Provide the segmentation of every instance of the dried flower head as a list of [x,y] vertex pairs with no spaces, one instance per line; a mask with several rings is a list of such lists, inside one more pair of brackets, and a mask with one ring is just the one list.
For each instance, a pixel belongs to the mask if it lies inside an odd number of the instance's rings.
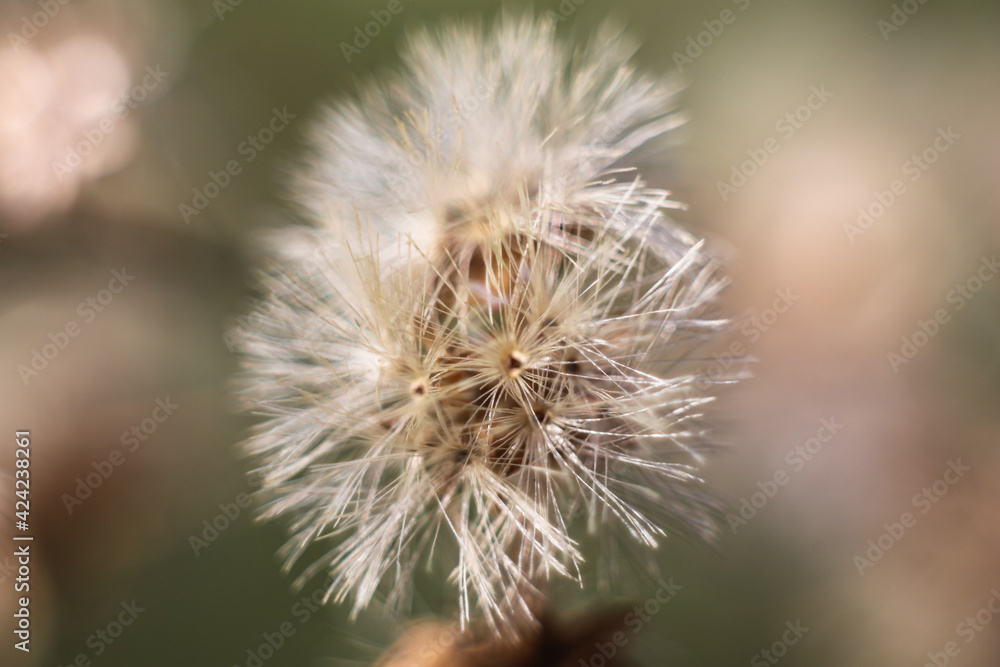
[[492,630],[500,635],[534,621],[546,581],[556,576],[580,580],[585,551],[570,523],[585,516],[587,533],[654,548],[670,524],[708,537],[714,530],[715,503],[696,488],[703,444],[700,407],[709,400],[695,347],[727,323],[711,314],[724,280],[702,245],[667,218],[668,192],[649,187],[622,164],[636,148],[678,124],[670,106],[672,92],[633,72],[621,34],[606,28],[581,52],[559,45],[548,23],[503,17],[493,32],[460,25],[412,39],[406,52],[407,72],[328,112],[314,131],[314,153],[301,181],[300,196],[318,225],[277,235],[280,259],[264,279],[266,292],[244,342],[248,402],[263,418],[246,447],[260,462],[268,516],[290,518],[292,537],[284,552],[290,567],[314,542],[329,548],[302,576],[328,571],[337,601],[353,596],[355,614],[383,590],[391,607],[406,605],[416,567],[426,559],[446,562],[465,624],[479,611]]

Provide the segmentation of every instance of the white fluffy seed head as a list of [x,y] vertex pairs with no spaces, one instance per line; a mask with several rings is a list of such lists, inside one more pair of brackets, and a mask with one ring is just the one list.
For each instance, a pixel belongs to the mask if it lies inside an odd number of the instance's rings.
[[457,25],[412,39],[406,51],[407,74],[366,90],[360,101],[335,107],[316,126],[312,154],[298,194],[318,224],[278,235],[279,260],[268,273],[252,331],[243,338],[247,404],[263,418],[245,447],[260,461],[268,517],[288,517],[293,527],[285,553],[289,567],[315,542],[328,548],[302,576],[328,572],[336,600],[352,597],[356,614],[381,590],[394,607],[407,604],[415,570],[424,560],[443,561],[457,590],[462,623],[480,615],[494,632],[508,635],[533,622],[546,582],[557,576],[579,580],[585,550],[571,524],[582,515],[590,533],[654,548],[669,524],[711,536],[716,503],[695,488],[704,440],[699,421],[707,384],[694,349],[728,323],[714,315],[714,301],[726,282],[700,243],[667,219],[668,195],[625,171],[625,160],[638,146],[675,126],[669,91],[632,72],[620,34],[604,29],[584,50],[572,51],[558,43],[546,22],[502,17],[494,30]]

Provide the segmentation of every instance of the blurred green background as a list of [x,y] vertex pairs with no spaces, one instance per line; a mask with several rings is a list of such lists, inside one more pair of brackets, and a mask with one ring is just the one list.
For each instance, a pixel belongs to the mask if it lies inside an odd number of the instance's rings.
[[[636,60],[648,72],[686,77],[682,105],[691,115],[664,170],[646,175],[691,206],[677,218],[726,249],[734,279],[727,307],[749,319],[732,337],[756,357],[755,378],[727,391],[713,408],[729,449],[710,464],[705,478],[736,511],[784,471],[786,480],[744,524],[725,525],[714,547],[669,540],[658,553],[662,572],[684,587],[628,647],[637,665],[715,666],[775,664],[762,655],[796,622],[810,629],[779,658],[782,665],[923,665],[933,659],[967,667],[998,664],[1000,619],[963,633],[1000,585],[1000,456],[997,452],[1000,387],[1000,284],[986,268],[1000,245],[1000,5],[990,2],[692,2],[539,0],[505,7],[557,13],[562,36],[581,40],[609,16],[624,21],[641,45]],[[286,621],[295,631],[263,665],[369,665],[402,631],[376,607],[351,624],[340,605],[306,615],[291,584],[274,555],[284,539],[281,526],[255,524],[240,495],[252,490],[236,447],[251,421],[234,415],[232,333],[249,302],[259,232],[297,219],[284,197],[285,176],[319,103],[353,94],[358,82],[399,67],[398,45],[407,30],[451,17],[494,17],[501,2],[402,0],[403,11],[348,62],[342,46],[387,2],[317,0],[182,2],[72,0],[66,4],[4,0],[0,8],[0,374],[1,470],[11,467],[14,430],[31,428],[33,447],[33,651],[27,656],[0,648],[3,664],[70,665],[81,656],[98,666],[239,665]],[[567,612],[594,601],[645,600],[659,586],[652,580],[630,580],[612,597],[562,586],[555,606]],[[71,321],[81,329],[36,375],[21,369]],[[125,460],[79,504],[67,499],[117,448]],[[234,159],[242,167],[197,214],[182,210]],[[249,150],[244,143],[268,124],[276,110],[294,116],[269,145]],[[132,601],[143,610],[110,644],[98,637]],[[817,435],[825,418],[843,426],[806,458],[789,454]],[[429,578],[420,585],[417,613],[438,611],[443,591]],[[112,102],[131,91],[134,108],[108,131],[100,129]],[[12,571],[7,563],[0,572],[0,610],[13,609]],[[136,277],[106,303],[99,301],[117,269]],[[93,145],[76,166],[58,167],[87,136]],[[954,483],[933,485],[958,460],[970,470]],[[916,517],[901,537],[883,537],[905,511]],[[858,562],[881,537],[885,553],[859,572]],[[162,423],[150,421],[159,399],[178,406]],[[130,452],[122,436],[146,424],[145,438]],[[768,310],[781,292],[795,297],[786,313]],[[928,487],[934,502],[915,499]]]

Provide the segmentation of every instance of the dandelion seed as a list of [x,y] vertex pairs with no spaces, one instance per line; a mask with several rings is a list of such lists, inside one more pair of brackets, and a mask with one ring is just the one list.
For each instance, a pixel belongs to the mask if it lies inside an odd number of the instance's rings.
[[[355,615],[381,591],[390,607],[406,607],[417,567],[428,559],[449,568],[463,625],[479,617],[499,636],[535,623],[547,582],[559,576],[579,581],[586,550],[572,519],[583,509],[589,534],[651,550],[674,527],[710,537],[718,505],[696,487],[705,442],[700,410],[711,398],[696,389],[706,383],[696,348],[728,323],[712,313],[725,281],[703,245],[668,219],[669,193],[650,187],[622,166],[635,149],[678,124],[670,106],[672,92],[633,72],[622,36],[606,28],[581,52],[559,45],[548,23],[504,16],[493,31],[457,25],[412,39],[407,51],[408,74],[327,113],[314,132],[315,148],[298,194],[318,223],[314,229],[291,229],[276,237],[280,260],[263,280],[266,293],[243,345],[248,406],[262,418],[245,448],[260,461],[268,518],[283,517],[291,522],[291,538],[283,552],[289,567],[314,543],[328,548],[304,573],[304,579],[326,571],[333,579],[328,595],[339,602],[352,597]],[[454,111],[467,96],[478,96],[475,112]]]

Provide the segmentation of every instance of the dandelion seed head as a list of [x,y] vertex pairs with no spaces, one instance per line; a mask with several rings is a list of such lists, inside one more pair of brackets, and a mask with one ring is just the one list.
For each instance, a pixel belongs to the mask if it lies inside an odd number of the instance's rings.
[[[267,516],[289,520],[291,537],[282,554],[290,568],[312,544],[326,549],[301,576],[329,573],[333,600],[352,600],[355,615],[380,594],[391,608],[406,608],[417,568],[428,560],[449,572],[463,624],[479,617],[498,635],[532,624],[550,579],[580,579],[590,537],[653,549],[670,528],[710,536],[718,506],[696,487],[705,440],[702,407],[711,400],[697,348],[729,323],[714,313],[725,279],[701,242],[668,219],[669,193],[648,186],[624,164],[638,147],[677,125],[669,89],[633,71],[622,34],[606,28],[578,51],[559,43],[547,21],[502,16],[494,29],[457,24],[412,37],[405,51],[406,73],[366,88],[360,100],[329,109],[313,131],[314,146],[297,195],[317,224],[283,231],[275,237],[277,262],[266,273],[252,332],[243,337],[246,405],[261,417],[245,449],[259,461]],[[588,531],[572,526],[582,511]]]
[[310,216],[339,231],[347,220],[359,219],[383,233],[383,259],[395,250],[394,239],[403,236],[428,251],[457,244],[468,234],[474,242],[477,228],[489,212],[502,212],[526,193],[539,201],[566,206],[616,205],[615,188],[587,188],[609,168],[650,138],[677,126],[683,120],[670,103],[679,86],[638,74],[629,61],[634,49],[621,30],[608,23],[584,47],[575,49],[556,41],[554,21],[504,15],[492,26],[453,23],[433,32],[425,29],[410,36],[402,50],[403,72],[366,84],[355,101],[328,108],[310,136],[309,166],[297,181],[297,198]]

